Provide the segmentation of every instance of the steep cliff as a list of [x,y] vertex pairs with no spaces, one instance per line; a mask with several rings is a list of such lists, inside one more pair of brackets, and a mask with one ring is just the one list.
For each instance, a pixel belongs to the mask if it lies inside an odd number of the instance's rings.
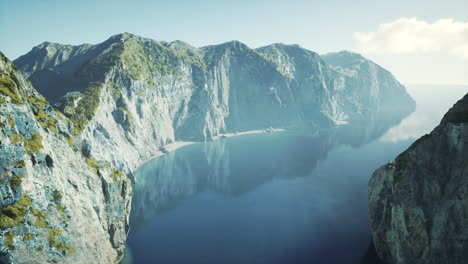
[[0,52],[0,262],[13,263],[115,263],[122,257],[127,232],[130,207],[131,184],[124,174],[113,168],[106,162],[98,162],[82,155],[74,144],[72,137],[73,126],[67,118],[48,104],[44,97],[39,94],[8,59]]
[[376,171],[369,182],[369,211],[374,244],[378,255],[385,261],[392,264],[445,263],[461,264],[466,263],[468,256],[468,93],[448,111],[440,123],[431,133],[420,138],[404,152],[391,162]]
[[[258,129],[296,127],[306,124],[311,127],[327,128],[342,123],[374,119],[389,113],[399,119],[414,109],[414,103],[405,90],[388,72],[364,59],[361,71],[327,65],[317,53],[295,46],[276,44],[254,50],[237,41],[200,48],[195,48],[184,42],[159,42],[125,33],[113,36],[101,44],[73,46],[48,43],[43,43],[14,62],[26,74],[34,85],[74,123],[74,132],[77,144],[84,153],[98,160],[107,160],[115,167],[129,173],[167,144],[179,140],[206,140],[223,133]],[[392,107],[379,107],[384,102]]]
[[393,75],[388,71],[370,60],[365,59],[362,55],[346,51],[326,54],[321,57],[334,69],[341,74],[335,77],[339,87],[337,94],[337,101],[343,105],[345,112],[361,111],[373,111],[378,112],[383,115],[400,111],[406,113],[411,109],[414,104],[413,100],[408,96],[401,95],[407,95],[405,87],[397,81]]

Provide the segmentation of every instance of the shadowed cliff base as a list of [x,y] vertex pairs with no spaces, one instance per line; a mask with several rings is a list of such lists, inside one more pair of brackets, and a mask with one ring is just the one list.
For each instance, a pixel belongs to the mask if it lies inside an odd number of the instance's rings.
[[381,260],[376,251],[373,242],[371,242],[368,249],[359,264],[389,264]]

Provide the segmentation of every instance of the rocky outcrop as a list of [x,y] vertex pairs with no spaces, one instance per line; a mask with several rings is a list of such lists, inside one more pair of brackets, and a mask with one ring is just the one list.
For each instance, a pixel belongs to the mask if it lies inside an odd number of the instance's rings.
[[116,263],[123,255],[128,227],[130,207],[131,184],[124,174],[104,162],[98,162],[83,155],[74,143],[72,130],[73,124],[62,114],[51,106],[31,85],[8,59],[0,52],[0,263]]
[[[390,73],[363,58],[351,66],[330,66],[317,54],[299,47],[277,44],[254,50],[237,41],[197,49],[183,42],[159,42],[125,33],[113,36],[101,44],[74,46],[44,43],[14,62],[29,78],[34,85],[74,123],[74,131],[77,144],[82,151],[97,160],[108,160],[112,166],[129,173],[167,144],[179,140],[206,140],[223,133],[258,129],[295,127],[305,125],[315,128],[325,128],[344,123],[375,119],[384,114],[391,113],[399,119],[413,110],[414,104],[402,85],[397,82]],[[333,57],[326,54],[325,59]]]
[[398,156],[395,161],[387,164],[376,171],[369,182],[369,210],[373,239],[376,251],[382,260],[391,264],[446,263],[459,264],[467,262],[468,256],[468,93],[450,109],[441,122],[431,133],[420,138],[407,150]]

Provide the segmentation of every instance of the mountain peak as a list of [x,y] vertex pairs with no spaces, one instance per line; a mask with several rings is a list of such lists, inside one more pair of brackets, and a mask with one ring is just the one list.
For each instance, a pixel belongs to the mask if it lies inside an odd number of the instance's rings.
[[142,38],[138,36],[131,33],[125,32],[123,33],[116,34],[110,37],[107,41],[124,41],[131,38]]
[[344,50],[342,51],[332,53],[328,53],[321,56],[324,61],[331,65],[336,67],[337,66],[345,67],[345,65],[360,64],[369,60],[366,59],[360,54],[349,51]]
[[[290,77],[297,77],[301,79],[306,75],[310,76],[309,71],[314,70],[316,66],[323,63],[320,58],[318,54],[314,52],[301,47],[297,44],[292,45],[280,43],[277,43],[258,48],[255,51],[259,54],[265,59],[274,65],[277,70],[283,74]],[[304,65],[309,65],[309,67],[303,68],[302,75],[294,66],[295,64]]]
[[132,39],[143,39],[142,37],[126,32],[122,33],[121,33],[113,35],[101,43],[96,45],[100,46],[107,47],[108,47],[116,43],[122,43]]
[[229,57],[236,56],[241,56],[245,54],[251,54],[245,57],[259,56],[252,49],[243,43],[237,40],[233,40],[217,45],[206,46],[201,48],[200,49],[204,57],[204,61],[207,66],[211,66],[212,65],[221,58],[225,56]]
[[267,59],[270,60],[272,56],[295,57],[308,57],[319,58],[319,55],[317,53],[302,47],[298,44],[289,44],[279,43],[275,43],[270,45],[264,46],[256,49],[256,51]]
[[262,49],[270,47],[271,48],[275,48],[282,49],[290,47],[288,48],[298,48],[305,49],[298,44],[294,44],[278,43],[274,43],[269,45],[257,48],[258,49]]
[[233,40],[220,44],[222,45],[236,47],[248,47],[247,45],[237,40]]
[[338,52],[333,52],[324,54],[323,56],[334,55],[341,56],[345,56],[353,58],[363,58],[363,56],[361,54],[354,52],[346,50],[342,50]]
[[241,51],[246,50],[253,50],[245,44],[241,42],[236,40],[232,40],[232,41],[225,42],[221,44],[217,45],[213,45],[207,46],[200,48],[203,50],[214,50],[212,49],[221,50],[227,50],[225,49],[233,50],[237,50]]
[[[32,48],[31,52],[32,54],[36,54],[36,56],[47,56],[56,52],[59,50],[64,49],[71,49],[75,46],[71,45],[63,44],[52,42],[46,41]],[[20,58],[24,56],[25,55],[18,57]]]

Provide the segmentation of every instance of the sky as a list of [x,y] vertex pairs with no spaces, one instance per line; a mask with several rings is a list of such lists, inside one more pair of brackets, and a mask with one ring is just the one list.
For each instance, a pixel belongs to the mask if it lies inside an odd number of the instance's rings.
[[[407,85],[407,89],[412,98],[416,101],[416,107],[415,111],[405,118],[397,125],[391,128],[385,132],[380,139],[380,141],[394,143],[409,140],[410,139],[415,140],[426,134],[430,133],[440,122],[440,121],[446,113],[453,105],[456,102],[468,92],[468,86],[450,85],[432,85],[424,84],[422,85],[412,84]],[[426,91],[430,89],[430,94]]]
[[33,0],[0,0],[0,51],[13,60],[45,41],[67,44],[99,43],[115,34],[127,32],[149,38],[168,41],[181,40],[198,47],[226,42],[232,40],[238,40],[253,48],[275,43],[296,44],[320,54],[345,50],[358,52],[389,70],[404,84],[468,84],[468,0],[411,0],[395,0],[391,1],[369,0],[340,1],[332,0],[240,0],[232,1],[210,0],[151,0],[81,0],[77,1]]

